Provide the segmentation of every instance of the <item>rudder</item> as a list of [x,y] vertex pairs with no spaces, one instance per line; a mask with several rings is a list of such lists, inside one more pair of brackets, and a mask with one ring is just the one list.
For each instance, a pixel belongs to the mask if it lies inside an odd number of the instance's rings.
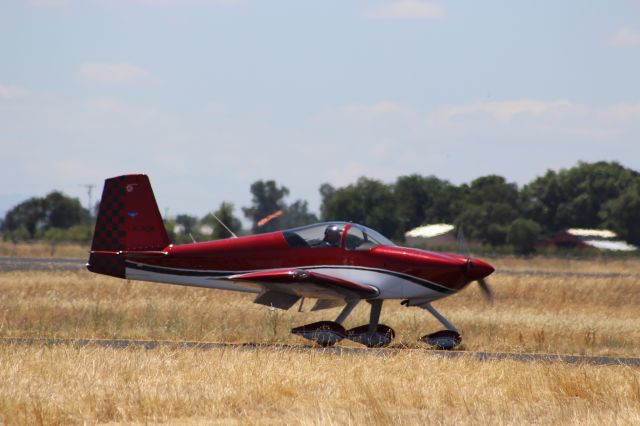
[[101,201],[91,248],[91,255],[87,266],[90,271],[125,278],[124,258],[120,252],[127,251],[139,251],[162,250],[170,244],[148,177],[142,174],[119,176],[105,180]]

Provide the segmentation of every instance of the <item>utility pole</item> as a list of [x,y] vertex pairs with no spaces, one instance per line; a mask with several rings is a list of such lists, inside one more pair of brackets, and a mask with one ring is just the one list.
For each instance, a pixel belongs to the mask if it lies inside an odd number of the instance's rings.
[[87,189],[88,197],[88,202],[87,209],[89,213],[89,217],[92,218],[93,214],[92,213],[92,194],[93,188],[97,185],[91,184],[81,184],[79,185]]

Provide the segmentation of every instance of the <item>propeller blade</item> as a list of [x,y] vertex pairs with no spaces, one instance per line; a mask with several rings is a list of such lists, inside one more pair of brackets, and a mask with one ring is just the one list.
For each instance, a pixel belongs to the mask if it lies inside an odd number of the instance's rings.
[[[457,238],[457,243],[460,250],[467,258],[467,262],[471,263],[471,254],[467,245],[464,235],[462,226],[460,225],[458,229]],[[493,292],[484,278],[481,278],[477,280],[480,287],[482,293],[485,298],[489,303],[493,303],[494,297]]]
[[[464,233],[462,230],[462,224],[458,228],[457,240],[459,249],[467,258],[467,262],[471,263],[471,253],[469,250],[469,246],[467,246],[467,242],[464,237]],[[484,278],[479,278],[481,279],[477,280],[481,290],[484,297],[489,303],[493,303],[493,293],[491,290],[491,288]]]
[[478,280],[477,281],[484,296],[487,301],[491,303],[493,302],[494,298],[493,292],[484,278],[482,278]]
[[463,231],[462,225],[461,224],[458,228],[457,237],[457,244],[459,249],[462,253],[462,254],[468,258],[470,257],[470,252],[466,243],[466,242]]

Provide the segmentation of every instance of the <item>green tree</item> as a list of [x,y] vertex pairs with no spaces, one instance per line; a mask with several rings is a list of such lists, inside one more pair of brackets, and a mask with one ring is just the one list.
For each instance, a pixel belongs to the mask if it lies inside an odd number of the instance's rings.
[[473,205],[469,204],[462,213],[460,213],[455,222],[455,226],[463,228],[466,236],[492,245],[500,245],[505,244],[509,227],[512,221],[518,217],[518,212],[506,203],[492,203],[488,202],[477,205]]
[[180,214],[176,216],[175,222],[177,226],[179,224],[182,228],[182,233],[185,235],[194,234],[196,231],[196,226],[198,222],[197,217],[186,214]]
[[279,187],[274,180],[265,181],[259,180],[252,184],[250,190],[252,194],[252,207],[242,207],[245,217],[252,221],[252,231],[255,233],[264,233],[282,229],[282,218],[276,218],[270,221],[265,225],[259,228],[258,222],[262,219],[280,210],[286,210],[286,205],[283,199],[289,195],[289,189],[284,186]]
[[618,198],[608,201],[602,209],[602,215],[605,224],[618,234],[622,238],[631,243],[640,246],[640,178],[622,192]]
[[428,223],[440,222],[449,223],[453,223],[456,217],[460,212],[462,208],[462,199],[463,193],[461,188],[446,181],[442,181],[439,185],[439,189],[434,196],[433,204],[427,210],[426,215]]
[[492,245],[500,245],[505,244],[510,225],[518,216],[518,192],[517,185],[507,182],[502,176],[490,175],[473,180],[469,185],[462,185],[460,189],[461,195],[455,202],[458,213],[455,220],[456,226],[463,228],[467,236]]
[[329,203],[332,198],[335,194],[336,190],[333,186],[328,183],[324,183],[320,186],[319,191],[321,196],[321,200],[320,213],[322,220],[330,220],[326,211],[326,207]]
[[30,239],[36,238],[51,228],[67,229],[75,225],[88,222],[89,212],[83,208],[80,202],[77,198],[71,198],[58,191],[53,191],[45,197],[33,197],[19,204],[10,210],[5,216],[2,230],[6,236],[21,229],[26,230]]
[[58,191],[54,191],[47,195],[45,198],[47,228],[56,228],[67,229],[75,225],[83,223],[88,223],[90,218],[89,211],[83,207],[78,199],[69,197]]
[[52,243],[65,242],[88,243],[92,240],[93,226],[85,223],[72,226],[66,229],[60,228],[50,228],[42,234],[42,239]]
[[284,209],[285,212],[281,219],[282,228],[289,228],[301,226],[314,223],[318,221],[318,219],[316,215],[308,211],[308,201],[298,200]]
[[3,233],[7,235],[20,229],[22,234],[26,231],[28,238],[33,239],[38,231],[45,229],[47,225],[46,220],[47,217],[45,201],[43,198],[33,197],[17,205],[6,213],[3,223]]
[[455,187],[448,182],[432,176],[425,177],[415,174],[414,175],[402,176],[397,179],[393,189],[396,205],[396,210],[402,233],[421,225],[429,223],[450,222],[454,219],[452,207],[456,195]]
[[[241,221],[233,214],[234,206],[231,202],[222,202],[218,208],[214,213],[233,233],[237,234],[241,231],[242,227]],[[208,214],[200,220],[201,224],[205,224],[211,226],[213,230],[212,239],[221,239],[228,238],[231,236],[227,230],[218,222],[212,214]]]
[[324,218],[328,220],[341,220],[357,222],[375,229],[387,236],[393,238],[402,238],[402,229],[396,215],[395,200],[391,186],[376,180],[360,177],[356,183],[336,190],[323,206]]
[[540,225],[536,222],[529,219],[519,218],[514,220],[509,227],[507,237],[507,242],[513,246],[515,252],[519,254],[529,254],[534,252],[537,241],[541,231]]
[[640,175],[636,172],[626,168],[617,163],[599,162],[595,163],[580,163],[575,167],[557,172],[549,171],[542,177],[536,179],[524,187],[521,196],[521,204],[524,215],[542,225],[546,232],[551,232],[571,227],[596,228],[606,225],[604,219],[608,214],[602,209],[611,201],[616,199],[629,187],[638,180]]
[[3,231],[3,240],[9,240],[15,243],[20,241],[24,241],[32,239],[30,234],[28,230],[24,227],[20,227],[11,231]]
[[484,203],[499,203],[506,204],[515,209],[518,203],[518,189],[516,183],[508,183],[504,177],[496,175],[488,175],[473,180],[469,186],[463,185],[465,202],[476,205]]
[[178,234],[177,236],[175,231],[176,225],[176,223],[174,219],[170,219],[166,217],[163,217],[163,224],[168,236],[170,242],[174,243],[174,244],[178,243]]

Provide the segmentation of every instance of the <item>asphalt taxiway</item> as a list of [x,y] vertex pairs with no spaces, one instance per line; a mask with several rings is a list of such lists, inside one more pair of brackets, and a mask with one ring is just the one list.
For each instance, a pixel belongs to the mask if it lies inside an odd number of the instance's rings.
[[428,357],[453,359],[468,357],[484,362],[509,360],[523,362],[537,362],[596,365],[612,365],[640,367],[640,358],[628,357],[592,356],[540,353],[488,352],[460,351],[445,351],[426,349],[397,347],[381,348],[361,348],[337,346],[324,348],[315,346],[265,343],[238,343],[152,340],[100,339],[17,338],[0,338],[0,345],[20,345],[45,347],[50,346],[92,347],[119,349],[144,349],[151,350],[161,348],[178,349],[192,349],[205,351],[229,349],[251,351],[314,352],[333,355],[365,355],[393,357],[401,353],[409,352],[423,354]]

